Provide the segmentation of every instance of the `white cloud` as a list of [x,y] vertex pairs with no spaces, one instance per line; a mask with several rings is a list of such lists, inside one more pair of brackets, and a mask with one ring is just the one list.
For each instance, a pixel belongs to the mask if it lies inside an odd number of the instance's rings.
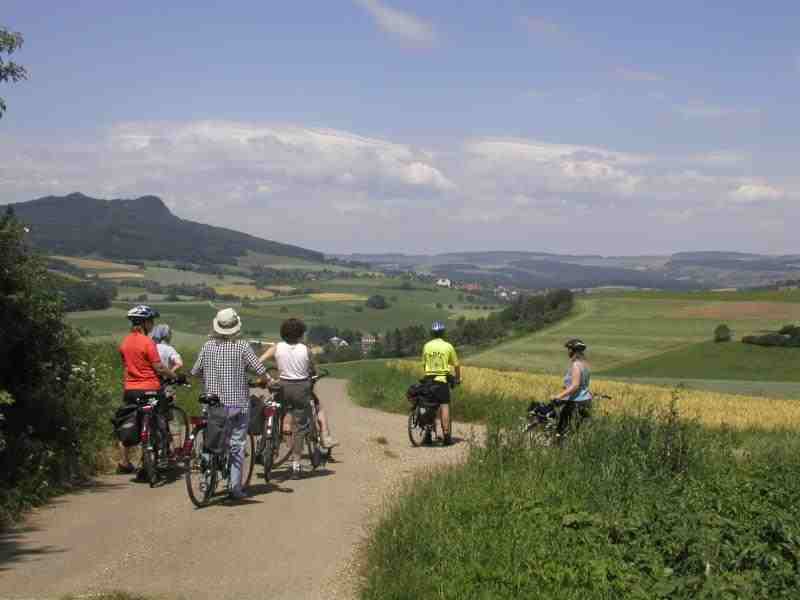
[[745,204],[771,200],[778,200],[784,198],[785,194],[784,190],[768,184],[762,183],[744,183],[735,188],[730,194],[731,198],[736,202]]
[[616,76],[629,81],[648,82],[657,82],[664,81],[665,77],[657,73],[628,67],[618,67],[615,71]]
[[651,250],[646,235],[637,243],[628,235],[606,235],[610,232],[644,231],[655,222],[677,236],[671,250],[687,247],[680,240],[707,239],[707,233],[736,225],[741,232],[754,223],[792,212],[800,181],[787,178],[760,179],[752,175],[753,162],[733,149],[677,156],[624,152],[597,145],[565,144],[525,138],[475,138],[430,149],[340,130],[310,128],[299,125],[222,121],[169,122],[131,122],[112,127],[102,138],[81,143],[37,145],[4,140],[0,174],[0,199],[18,201],[50,194],[62,195],[74,191],[105,198],[134,197],[146,194],[160,195],[179,216],[243,230],[265,237],[330,251],[381,250],[425,251],[471,247],[560,249],[577,227],[598,238],[597,247],[588,242],[590,251],[626,253]]
[[382,30],[408,43],[424,46],[430,46],[438,40],[437,32],[432,24],[408,12],[393,8],[387,5],[380,0],[353,0],[371,15]]

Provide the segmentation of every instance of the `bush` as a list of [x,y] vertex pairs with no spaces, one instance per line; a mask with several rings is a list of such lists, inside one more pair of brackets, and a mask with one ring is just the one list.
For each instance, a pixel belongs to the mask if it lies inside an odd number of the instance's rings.
[[25,230],[11,213],[0,219],[0,329],[3,333],[3,343],[0,347],[0,394],[5,400],[2,409],[6,418],[5,449],[0,455],[0,521],[7,521],[29,506],[43,501],[63,484],[92,473],[97,469],[99,449],[108,443],[110,398],[104,375],[93,365],[94,359],[80,342],[77,334],[64,323],[63,297],[49,284],[50,278],[42,262],[25,243]]
[[715,328],[714,333],[714,341],[719,343],[720,342],[727,342],[731,341],[732,337],[732,333],[729,327],[724,324],[720,324]]
[[366,302],[366,306],[371,308],[380,310],[387,309],[389,305],[386,300],[382,295],[376,294],[368,298]]

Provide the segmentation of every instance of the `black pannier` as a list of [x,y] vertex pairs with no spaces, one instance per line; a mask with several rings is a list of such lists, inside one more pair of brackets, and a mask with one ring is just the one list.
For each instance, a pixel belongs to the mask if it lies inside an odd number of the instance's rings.
[[138,406],[134,405],[126,405],[117,409],[114,416],[111,420],[116,437],[124,446],[129,447],[138,445],[140,441],[140,420]]
[[262,398],[251,394],[250,399],[249,413],[248,434],[256,436],[263,434],[264,413],[263,408],[264,404]]
[[417,422],[421,425],[430,425],[434,423],[437,413],[440,404],[434,400],[434,393],[433,388],[435,385],[431,379],[423,379],[409,387],[407,391],[407,399],[416,407],[417,413]]
[[205,432],[204,450],[209,453],[220,454],[224,453],[224,434],[226,419],[226,413],[224,405],[220,404],[207,407],[207,426]]

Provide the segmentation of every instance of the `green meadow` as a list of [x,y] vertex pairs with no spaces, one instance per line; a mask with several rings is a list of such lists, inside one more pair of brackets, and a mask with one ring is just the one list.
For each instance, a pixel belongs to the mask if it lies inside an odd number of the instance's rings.
[[[776,329],[785,324],[800,321],[800,295],[796,295],[797,301],[789,301],[786,294],[779,292],[759,293],[756,300],[752,294],[721,293],[681,294],[642,292],[580,297],[574,315],[547,329],[476,354],[466,359],[468,364],[493,368],[548,373],[561,373],[565,364],[563,342],[570,337],[580,337],[589,345],[588,357],[595,371],[636,376],[658,376],[650,368],[658,362],[658,356],[669,352],[667,360],[674,368],[664,367],[660,372],[669,377],[688,377],[693,375],[711,379],[729,379],[728,375],[739,369],[727,365],[728,356],[713,357],[706,363],[704,345],[692,359],[678,359],[689,347],[712,339],[714,328],[724,322],[733,330],[736,341],[747,334]],[[626,372],[626,365],[647,359],[653,360],[632,372]],[[730,344],[738,348],[743,345],[735,341]],[[690,363],[691,372],[682,369]],[[766,358],[760,364],[770,364]],[[746,379],[750,376],[741,376],[736,379]]]

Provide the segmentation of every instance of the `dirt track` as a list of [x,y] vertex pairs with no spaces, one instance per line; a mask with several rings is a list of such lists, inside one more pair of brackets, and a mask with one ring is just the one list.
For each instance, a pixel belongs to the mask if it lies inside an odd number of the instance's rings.
[[[250,498],[243,504],[218,504],[199,510],[190,505],[182,479],[157,489],[132,482],[129,476],[105,476],[92,488],[60,498],[31,515],[22,526],[0,535],[0,598],[57,598],[63,594],[110,590],[125,590],[162,596],[198,599],[350,598],[354,581],[354,551],[385,497],[403,477],[416,470],[462,460],[468,445],[464,441],[449,448],[411,448],[406,436],[405,417],[357,407],[347,398],[344,381],[324,380],[317,387],[326,410],[331,414],[333,430],[341,444],[327,469],[299,481],[284,479],[285,471],[279,471],[275,482],[265,483],[256,464]],[[456,435],[466,436],[467,429],[455,428]]]

